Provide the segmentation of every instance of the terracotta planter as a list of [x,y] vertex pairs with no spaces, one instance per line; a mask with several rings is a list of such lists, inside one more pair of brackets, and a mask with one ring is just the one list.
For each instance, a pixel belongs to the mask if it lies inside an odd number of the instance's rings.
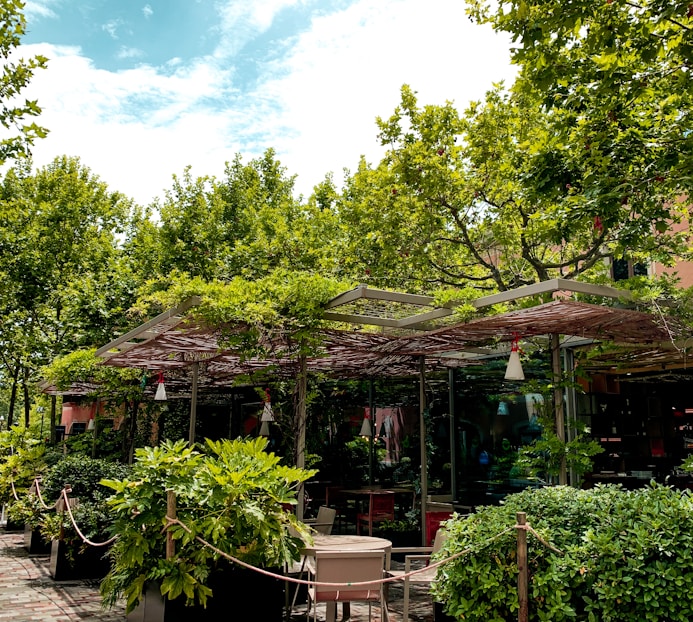
[[51,548],[51,543],[47,542],[43,539],[39,530],[37,529],[33,529],[29,526],[25,524],[24,533],[24,546],[29,554],[46,554],[50,552]]
[[[256,620],[264,622],[282,622],[284,611],[284,581],[266,576],[254,571],[234,567],[217,571],[211,575],[208,584],[213,591],[213,596],[208,599],[206,608],[199,606],[185,606],[185,597],[169,600],[162,597],[159,584],[155,583],[148,584],[138,607],[127,616],[127,622],[184,622],[208,620],[215,622],[222,620],[244,622],[250,620]],[[275,568],[273,572],[278,573]]]
[[68,547],[66,542],[61,540],[53,540],[51,544],[50,574],[55,580],[102,579],[108,572],[110,568],[110,560],[106,557],[108,547],[89,547],[80,552],[78,546],[72,557],[68,553]]

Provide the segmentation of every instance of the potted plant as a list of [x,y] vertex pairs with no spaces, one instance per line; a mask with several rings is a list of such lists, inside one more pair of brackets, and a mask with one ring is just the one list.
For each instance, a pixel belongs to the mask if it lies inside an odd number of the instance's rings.
[[252,566],[280,571],[283,566],[299,559],[303,541],[310,537],[306,527],[285,507],[296,504],[296,488],[316,472],[281,465],[278,457],[266,451],[267,440],[261,437],[254,440],[207,441],[205,451],[189,447],[184,441],[136,450],[132,474],[127,479],[103,481],[116,492],[109,501],[115,520],[115,531],[118,537],[110,552],[112,568],[100,587],[104,603],[108,607],[124,596],[129,620],[167,622],[202,614],[215,621],[227,615],[230,607],[248,619],[281,620],[284,606],[284,581],[238,566],[225,556],[230,556]]
[[47,511],[43,506],[35,491],[35,487],[32,487],[27,495],[25,490],[20,497],[12,503],[11,510],[11,515],[14,521],[24,525],[24,545],[27,551],[31,554],[41,554],[50,552],[50,540],[46,541],[41,532],[41,528]]
[[34,480],[46,467],[45,446],[41,445],[38,440],[26,437],[24,432],[12,430],[0,433],[0,503],[8,505],[8,521],[6,526],[7,530],[23,530],[25,518],[32,513],[31,508],[18,505],[19,501],[25,498]]
[[[130,468],[125,465],[100,459],[94,459],[79,455],[70,455],[58,462],[46,472],[42,482],[42,496],[56,503],[56,511],[45,515],[40,526],[43,537],[52,542],[51,549],[50,572],[55,580],[102,578],[110,567],[104,548],[87,544],[76,530],[73,521],[88,541],[101,544],[110,538],[113,518],[106,501],[112,491],[99,483],[103,478],[124,477]],[[71,507],[72,519],[65,505],[62,490],[67,486],[69,491],[67,499],[75,501],[75,506]]]
[[414,508],[405,513],[405,518],[392,521],[383,521],[380,525],[380,535],[392,542],[393,547],[410,547],[419,546],[421,542],[420,508]]

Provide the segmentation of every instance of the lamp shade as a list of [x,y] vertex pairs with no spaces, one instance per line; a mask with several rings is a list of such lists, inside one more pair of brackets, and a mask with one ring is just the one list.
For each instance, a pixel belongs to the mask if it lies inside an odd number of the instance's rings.
[[164,380],[164,376],[162,372],[159,372],[157,383],[158,381],[157,389],[155,395],[154,400],[159,401],[163,401],[167,400],[167,397]]
[[360,436],[368,437],[372,436],[372,429],[369,415],[365,415],[363,421],[362,426],[360,432]]
[[93,431],[95,428],[95,422],[94,418],[90,418],[88,422],[87,429],[89,431]]
[[524,380],[525,378],[520,359],[519,352],[519,347],[517,337],[512,343],[510,355],[504,378],[507,380]]
[[271,404],[268,400],[264,404],[261,420],[263,422],[271,422],[275,421]]
[[261,423],[260,431],[259,432],[260,436],[269,436],[270,431],[269,428],[269,422],[265,420],[262,420]]

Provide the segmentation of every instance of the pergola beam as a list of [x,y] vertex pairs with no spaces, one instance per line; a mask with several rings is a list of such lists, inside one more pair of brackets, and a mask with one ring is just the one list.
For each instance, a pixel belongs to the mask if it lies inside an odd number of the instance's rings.
[[111,356],[125,352],[160,335],[162,331],[153,329],[163,324],[168,327],[174,326],[183,320],[183,314],[192,307],[199,305],[201,300],[199,296],[192,296],[184,301],[179,305],[162,313],[134,329],[103,346],[96,351],[95,356],[107,359]]
[[477,299],[471,303],[476,308],[481,308],[501,303],[513,301],[526,297],[534,296],[561,291],[618,299],[623,298],[628,299],[632,296],[630,292],[612,287],[557,278],[494,294]]

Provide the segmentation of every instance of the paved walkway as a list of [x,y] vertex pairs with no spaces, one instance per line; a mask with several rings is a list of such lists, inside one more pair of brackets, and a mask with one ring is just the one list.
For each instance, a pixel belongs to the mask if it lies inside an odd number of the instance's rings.
[[[107,610],[102,609],[97,581],[54,581],[49,574],[49,557],[45,555],[29,555],[24,547],[23,533],[7,532],[0,527],[0,622],[70,622],[83,620],[93,622],[124,622],[126,618],[123,605]],[[410,603],[410,622],[433,622],[433,606],[424,586],[412,585],[412,599]],[[393,583],[389,589],[389,622],[401,622],[402,606],[402,587]],[[368,605],[353,603],[351,610],[351,622],[360,622],[368,620]],[[291,616],[291,622],[306,620],[306,604],[295,606]],[[373,605],[373,622],[381,622],[379,606]],[[318,609],[318,620],[325,621],[325,608],[322,604]]]

